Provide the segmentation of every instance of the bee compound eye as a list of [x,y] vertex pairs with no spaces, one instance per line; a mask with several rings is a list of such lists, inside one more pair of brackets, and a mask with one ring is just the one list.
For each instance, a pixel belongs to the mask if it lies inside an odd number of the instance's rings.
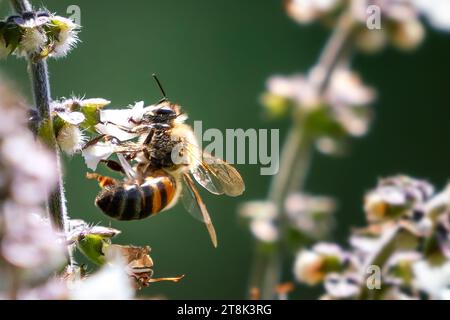
[[160,115],[175,115],[175,111],[171,108],[168,106],[164,106],[155,110],[155,114]]

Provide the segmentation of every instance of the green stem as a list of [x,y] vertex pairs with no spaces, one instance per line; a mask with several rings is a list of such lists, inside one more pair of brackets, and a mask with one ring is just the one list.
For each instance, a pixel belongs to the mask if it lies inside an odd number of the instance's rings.
[[32,10],[32,7],[29,1],[15,0],[11,0],[11,5],[15,11],[19,13]]
[[[279,214],[278,222],[279,239],[270,250],[261,250],[263,243],[257,243],[254,266],[255,274],[251,280],[250,289],[259,288],[262,299],[272,299],[276,297],[275,286],[281,282],[282,271],[281,256],[283,249],[283,236],[288,227],[288,222],[284,213],[284,203],[287,196],[302,189],[307,176],[310,160],[314,145],[314,141],[304,129],[302,120],[295,118],[294,123],[289,132],[281,154],[280,167],[278,174],[273,177],[269,191],[268,200],[276,206]],[[321,96],[328,87],[332,75],[337,66],[349,57],[355,23],[348,11],[344,11],[341,16],[335,29],[322,52],[314,72],[312,80]]]
[[[28,68],[32,85],[35,105],[39,113],[39,125],[35,127],[38,131],[34,133],[39,136],[39,128],[45,127],[45,132],[51,134],[42,134],[46,136],[40,136],[49,147],[53,153],[54,159],[56,166],[55,170],[58,182],[57,187],[50,194],[47,201],[47,208],[51,222],[57,230],[66,231],[67,225],[67,214],[62,176],[62,172],[60,156],[56,138],[54,135],[52,118],[51,113],[51,97],[47,63],[45,59],[36,60],[29,56],[28,61]],[[11,0],[11,5],[20,15],[24,12],[33,10],[29,1],[25,0]],[[69,262],[72,263],[71,253],[69,249]]]
[[[378,267],[382,271],[384,266],[396,248],[398,238],[401,236],[403,229],[397,226],[390,230],[389,229],[389,234],[386,235],[384,240],[380,247],[369,260],[363,270],[367,270],[368,267],[373,265]],[[366,274],[361,284],[360,293],[357,300],[376,300],[381,289],[375,289],[371,291],[367,283],[370,274]]]

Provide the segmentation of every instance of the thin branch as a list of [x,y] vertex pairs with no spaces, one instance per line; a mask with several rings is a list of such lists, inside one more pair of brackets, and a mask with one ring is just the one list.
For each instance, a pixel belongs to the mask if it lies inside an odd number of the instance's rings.
[[[398,239],[402,234],[403,228],[397,226],[389,230],[379,248],[368,261],[364,270],[368,270],[366,268],[372,265],[377,266],[382,270],[384,266],[394,251],[395,251]],[[371,292],[367,283],[370,274],[366,274],[361,284],[360,292],[358,300],[376,299],[376,293],[380,293],[381,289],[377,289],[373,292]]]
[[[259,274],[253,278],[250,284],[250,290],[257,287],[260,291],[262,299],[273,299],[275,295],[275,286],[280,283],[282,266],[280,260],[282,248],[282,235],[288,226],[283,210],[283,205],[287,196],[292,193],[302,189],[306,178],[313,149],[313,141],[306,133],[300,120],[296,120],[290,130],[282,150],[281,156],[280,171],[273,177],[269,191],[268,200],[274,204],[279,212],[278,227],[280,237],[275,246],[265,258],[258,257],[264,252],[258,249],[255,259],[254,268]],[[337,66],[349,56],[355,22],[346,10],[341,16],[331,36],[322,52],[314,72],[312,80],[318,89],[320,96],[326,91],[331,77]]]
[[11,5],[15,11],[19,13],[32,10],[32,7],[29,1],[15,0],[11,0]]
[[[47,201],[47,207],[50,219],[55,228],[61,231],[65,231],[67,216],[62,176],[61,163],[59,151],[56,139],[53,133],[53,125],[50,108],[51,102],[51,97],[47,63],[45,59],[34,60],[32,56],[28,58],[28,68],[32,85],[35,104],[39,114],[39,125],[34,128],[36,131],[45,126],[47,132],[52,133],[45,136],[45,141],[53,152],[56,166],[55,170],[58,176],[58,184],[55,190],[51,192]],[[11,5],[20,15],[25,11],[33,11],[32,7],[29,1],[25,0],[11,0]],[[34,132],[38,136],[40,132]]]
[[[42,60],[35,62],[30,59],[29,62],[29,70],[33,87],[34,99],[41,121],[41,125],[45,124],[50,132],[53,132],[53,125],[50,110],[50,105],[51,101],[49,80],[48,75],[48,69],[46,61]],[[62,172],[59,150],[54,135],[49,135],[46,139],[51,141],[46,141],[54,153],[55,155],[56,169],[58,173],[58,184],[56,189],[50,194],[47,205],[52,222],[58,230],[65,230],[66,211],[64,191],[61,172]]]

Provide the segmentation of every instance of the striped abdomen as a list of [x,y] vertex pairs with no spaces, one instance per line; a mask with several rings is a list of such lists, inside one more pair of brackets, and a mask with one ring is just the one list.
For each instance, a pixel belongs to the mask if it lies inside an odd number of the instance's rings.
[[176,187],[175,179],[168,175],[167,176],[147,177],[143,184],[131,183],[121,183],[107,187],[99,193],[96,199],[96,204],[106,215],[119,220],[132,220],[143,219],[153,214],[161,211],[169,205],[174,198]]

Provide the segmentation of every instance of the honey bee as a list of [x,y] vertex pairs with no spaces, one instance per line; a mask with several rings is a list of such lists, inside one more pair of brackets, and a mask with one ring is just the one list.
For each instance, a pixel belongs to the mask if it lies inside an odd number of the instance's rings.
[[235,197],[242,194],[245,189],[244,181],[236,169],[224,161],[200,150],[196,137],[191,127],[184,123],[187,118],[180,106],[169,101],[157,77],[153,75],[163,95],[162,99],[147,110],[139,121],[128,119],[135,125],[131,128],[109,123],[124,131],[138,136],[138,142],[122,142],[112,137],[103,135],[91,141],[87,145],[94,143],[102,139],[113,141],[116,145],[115,150],[120,163],[110,160],[103,160],[109,168],[123,173],[125,179],[121,180],[88,172],[87,178],[98,180],[99,184],[102,189],[96,198],[95,203],[106,215],[119,220],[131,220],[142,219],[173,207],[181,197],[187,210],[199,218],[205,223],[213,245],[217,247],[217,236],[208,211],[194,182],[194,178],[203,187],[213,194],[224,194]]

